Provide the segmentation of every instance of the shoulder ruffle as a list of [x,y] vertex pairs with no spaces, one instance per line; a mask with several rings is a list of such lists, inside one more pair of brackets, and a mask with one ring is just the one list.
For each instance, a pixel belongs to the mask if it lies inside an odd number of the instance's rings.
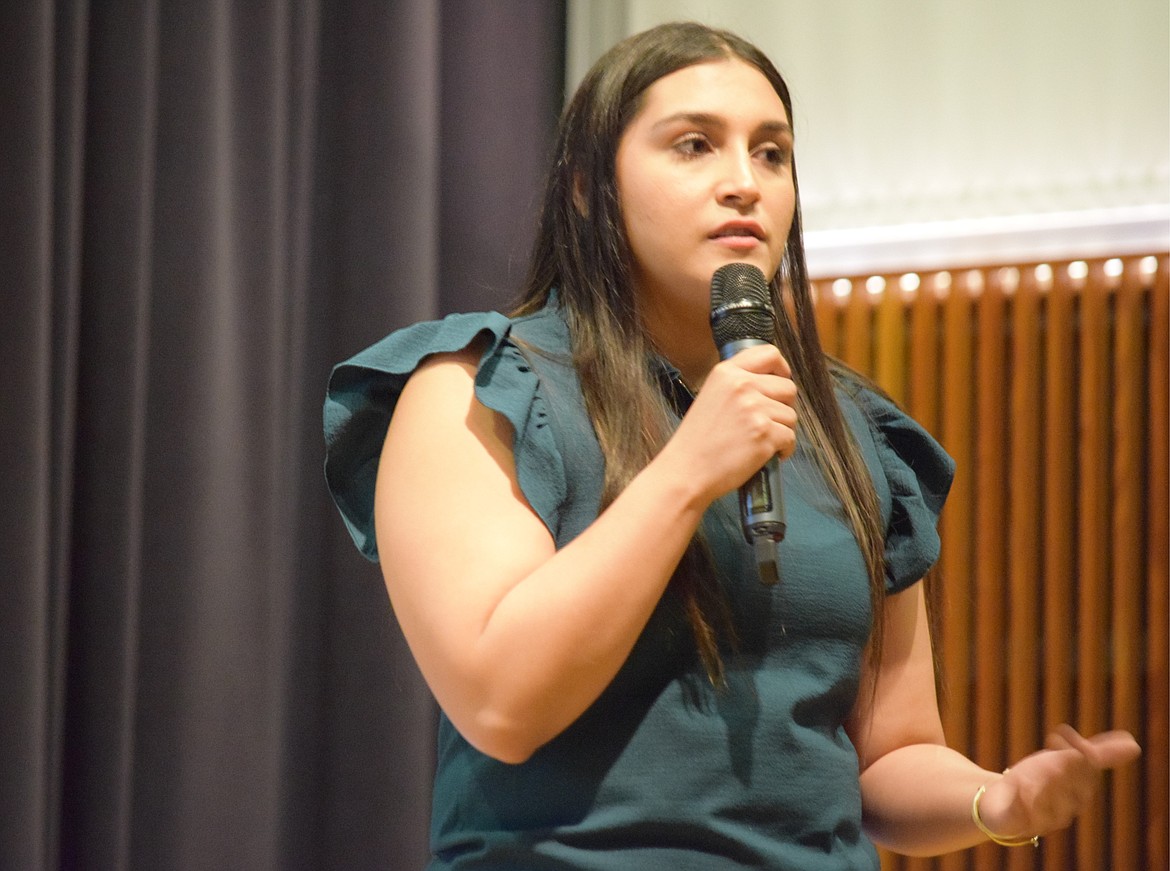
[[929,433],[891,401],[866,387],[852,392],[852,397],[868,421],[880,464],[889,488],[891,503],[890,517],[886,532],[887,590],[892,593],[902,590],[921,579],[939,558],[941,544],[937,529],[938,520],[954,477],[955,465],[952,459]]
[[488,338],[488,344],[481,357],[475,383],[476,396],[483,404],[504,415],[513,426],[515,459],[522,492],[545,524],[555,533],[556,513],[564,495],[564,475],[560,453],[547,420],[547,409],[539,388],[539,381],[521,350],[509,340],[513,322],[498,312],[454,314],[439,321],[425,322],[397,331],[332,369],[323,410],[326,448],[325,475],[332,496],[360,552],[370,560],[378,560],[373,521],[375,481],[384,439],[401,390],[414,370],[430,354],[462,350],[478,338]]

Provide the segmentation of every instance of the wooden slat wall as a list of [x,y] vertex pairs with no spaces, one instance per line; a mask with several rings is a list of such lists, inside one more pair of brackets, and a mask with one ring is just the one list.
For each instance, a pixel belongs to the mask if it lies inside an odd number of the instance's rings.
[[1041,746],[1046,729],[1065,721],[1086,732],[1123,727],[1135,733],[1145,752],[1139,763],[1110,776],[1091,810],[1066,832],[1043,839],[1040,850],[986,845],[933,860],[882,855],[884,871],[1040,871],[1143,871],[1170,868],[1167,745],[1170,731],[1168,501],[1168,338],[1170,269],[1167,254],[923,273],[851,276],[814,282],[818,324],[825,349],[876,380],[945,446],[960,467],[941,524],[943,548],[935,591],[940,595],[937,638],[944,689],[943,719],[949,743],[993,771]]

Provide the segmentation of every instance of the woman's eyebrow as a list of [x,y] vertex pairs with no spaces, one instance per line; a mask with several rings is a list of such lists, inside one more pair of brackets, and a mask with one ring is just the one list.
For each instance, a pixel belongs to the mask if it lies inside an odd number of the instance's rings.
[[[684,112],[676,112],[659,120],[652,125],[654,129],[672,125],[681,122],[699,126],[719,128],[725,127],[727,123],[725,118],[717,114],[702,112]],[[756,129],[760,132],[782,136],[793,136],[793,130],[790,124],[781,120],[763,121]]]
[[759,131],[768,133],[779,136],[793,137],[794,132],[792,126],[788,123],[784,121],[770,121],[760,124]]

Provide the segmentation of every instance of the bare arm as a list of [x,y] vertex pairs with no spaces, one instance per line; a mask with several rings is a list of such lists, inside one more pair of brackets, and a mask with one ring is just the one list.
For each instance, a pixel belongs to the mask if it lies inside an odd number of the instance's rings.
[[782,358],[773,350],[742,355],[713,369],[692,409],[670,442],[591,526],[560,551],[521,494],[512,455],[512,428],[502,416],[478,403],[473,393],[476,354],[440,355],[418,369],[402,392],[382,453],[375,499],[375,526],[385,580],[396,615],[424,675],[441,706],[469,742],[503,761],[520,762],[576,719],[602,692],[621,666],[656,605],[710,501],[741,483],[773,453],[791,451],[795,439],[794,390]]
[[864,823],[874,840],[895,851],[911,855],[933,855],[970,847],[987,839],[972,822],[971,801],[981,785],[988,787],[980,804],[982,821],[998,835],[1009,840],[1044,835],[1068,825],[1087,803],[1100,782],[1102,771],[1132,761],[1140,751],[1130,734],[1113,731],[1085,739],[1065,725],[1049,736],[1048,748],[1017,762],[1006,775],[982,769],[963,755],[946,747],[935,695],[930,640],[921,584],[887,599],[886,641],[872,705],[860,703],[849,728],[860,757]]

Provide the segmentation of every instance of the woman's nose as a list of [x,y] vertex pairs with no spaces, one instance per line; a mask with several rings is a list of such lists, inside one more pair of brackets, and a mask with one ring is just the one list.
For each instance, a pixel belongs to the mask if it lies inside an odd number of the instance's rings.
[[719,181],[718,190],[719,202],[740,207],[756,202],[760,196],[760,188],[753,168],[751,155],[747,153],[730,155],[721,168],[722,176]]

